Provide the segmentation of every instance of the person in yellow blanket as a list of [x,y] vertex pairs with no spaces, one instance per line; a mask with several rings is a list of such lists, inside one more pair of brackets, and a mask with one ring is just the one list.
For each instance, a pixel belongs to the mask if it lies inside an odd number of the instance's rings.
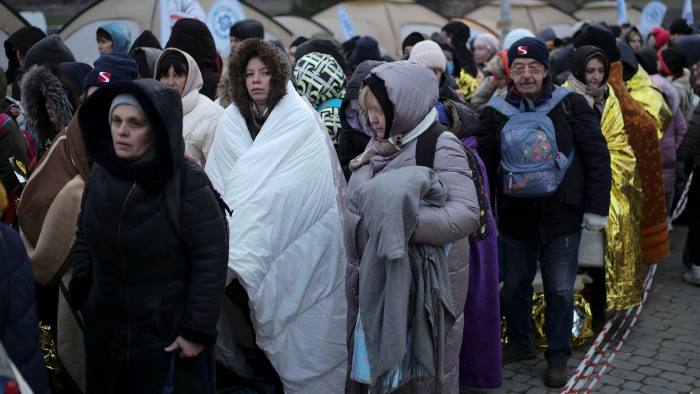
[[642,105],[642,107],[655,119],[659,140],[662,139],[666,129],[672,120],[672,114],[661,91],[656,88],[647,72],[641,67],[637,66],[637,72],[633,75],[631,79],[625,81],[625,85],[633,98]]
[[606,140],[610,154],[612,175],[611,201],[605,233],[605,276],[606,310],[618,310],[637,305],[641,302],[642,287],[647,267],[643,261],[641,247],[641,229],[642,195],[641,182],[634,153],[628,141],[619,102],[614,92],[607,84],[610,68],[610,63],[605,53],[598,47],[588,45],[576,48],[572,60],[572,72],[567,81],[566,87],[583,95],[601,119],[601,129]]

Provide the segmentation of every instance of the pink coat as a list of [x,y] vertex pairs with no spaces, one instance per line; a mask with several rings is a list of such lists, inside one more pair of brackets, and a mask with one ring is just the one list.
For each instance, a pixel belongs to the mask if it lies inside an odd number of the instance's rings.
[[674,190],[676,178],[676,152],[682,141],[687,131],[687,123],[680,109],[680,97],[679,93],[667,79],[657,74],[651,76],[652,81],[655,86],[662,91],[673,114],[672,120],[669,124],[660,143],[663,166],[664,189],[667,194]]

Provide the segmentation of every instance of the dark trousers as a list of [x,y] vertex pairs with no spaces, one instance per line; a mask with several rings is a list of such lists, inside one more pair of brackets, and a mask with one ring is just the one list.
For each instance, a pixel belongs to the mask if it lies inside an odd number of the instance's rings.
[[565,362],[572,356],[569,341],[572,328],[573,312],[573,288],[577,272],[577,262],[580,233],[576,232],[553,239],[546,243],[515,238],[503,234],[502,238],[504,265],[504,291],[503,302],[507,325],[507,333],[510,345],[521,348],[529,348],[533,346],[535,333],[532,317],[532,299],[533,293],[532,282],[536,274],[538,260],[540,264],[546,302],[544,331],[548,342],[548,348],[544,356],[550,362]]

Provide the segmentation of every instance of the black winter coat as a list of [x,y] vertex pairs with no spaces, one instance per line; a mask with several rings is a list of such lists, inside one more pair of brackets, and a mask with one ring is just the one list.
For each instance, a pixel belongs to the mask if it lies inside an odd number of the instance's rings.
[[39,344],[39,327],[35,297],[35,287],[31,263],[18,234],[5,224],[0,223],[0,339],[10,358],[34,392],[38,394],[50,393],[47,371]]
[[[126,363],[142,367],[139,386],[146,392],[162,390],[164,377],[169,369],[171,356],[163,351],[178,335],[198,344],[214,345],[217,333],[216,326],[223,296],[228,256],[228,244],[224,219],[205,173],[198,166],[184,159],[181,100],[177,93],[153,79],[114,84],[100,89],[81,106],[79,119],[88,152],[96,163],[87,181],[79,217],[70,288],[71,303],[84,314],[88,392],[109,392],[117,369]],[[134,163],[117,159],[112,146],[107,114],[112,100],[118,93],[132,93],[141,105],[155,133],[156,139],[152,150]],[[184,240],[180,238],[173,224],[166,200],[166,183],[174,179],[181,181],[181,226]]]
[[[609,211],[611,179],[610,157],[606,141],[601,131],[599,120],[583,96],[576,93],[570,93],[567,99],[570,113],[566,114],[563,102],[559,104],[548,114],[555,126],[558,149],[569,156],[572,146],[576,149],[574,159],[557,191],[552,195],[541,198],[514,198],[504,196],[500,189],[501,179],[498,173],[501,152],[500,133],[508,118],[490,107],[486,107],[482,110],[479,127],[476,133],[479,154],[487,169],[492,199],[496,196],[499,229],[509,236],[546,242],[554,238],[580,230],[584,212],[607,216]],[[545,82],[551,90],[551,82],[548,77]],[[511,91],[509,99],[518,100]]]

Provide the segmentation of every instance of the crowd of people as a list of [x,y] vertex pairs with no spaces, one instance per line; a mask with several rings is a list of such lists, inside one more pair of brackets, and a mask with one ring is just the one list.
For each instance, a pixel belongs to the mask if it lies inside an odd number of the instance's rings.
[[356,37],[341,43],[329,37],[299,37],[289,47],[266,40],[263,24],[248,18],[230,27],[230,56],[221,59],[206,24],[187,17],[176,22],[164,48],[149,30],[132,41],[129,30],[117,21],[97,28],[95,38],[100,55],[91,66],[77,61],[59,36],[24,26],[3,43],[10,64],[0,77],[0,214],[0,339],[33,393],[143,393],[284,392],[316,393],[459,392],[461,388],[493,389],[502,386],[502,365],[536,357],[532,283],[540,281],[545,300],[546,386],[558,389],[568,382],[576,277],[588,276],[594,330],[601,327],[608,313],[640,304],[647,267],[668,257],[672,222],[687,205],[686,282],[700,286],[700,181],[688,182],[700,148],[700,36],[681,18],[644,36],[637,27],[582,21],[570,37],[557,37],[550,28],[536,33],[516,28],[501,40],[485,32],[474,36],[462,22],[451,22],[429,38],[415,31],[404,38],[398,60],[383,51],[373,36]]

